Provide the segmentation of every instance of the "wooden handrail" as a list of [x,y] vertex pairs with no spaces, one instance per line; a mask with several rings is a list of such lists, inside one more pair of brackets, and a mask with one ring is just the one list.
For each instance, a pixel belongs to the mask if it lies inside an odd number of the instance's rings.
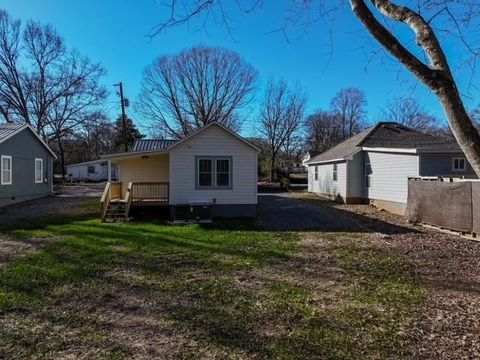
[[125,220],[128,221],[130,209],[133,198],[132,193],[133,183],[131,182],[129,182],[126,192],[124,202],[125,200]]
[[108,205],[111,199],[111,183],[109,182],[107,182],[100,201],[101,205],[101,217],[102,223],[105,219],[106,211],[108,207]]

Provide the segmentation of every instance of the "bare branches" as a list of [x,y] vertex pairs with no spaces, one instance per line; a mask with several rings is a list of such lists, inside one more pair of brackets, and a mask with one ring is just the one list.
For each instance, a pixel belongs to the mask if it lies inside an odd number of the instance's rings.
[[141,93],[136,104],[136,108],[141,114],[155,122],[163,134],[177,138],[185,136],[209,123],[216,121],[234,129],[238,128],[239,124],[236,112],[251,101],[257,75],[256,70],[251,66],[243,61],[236,53],[220,48],[210,48],[199,46],[172,56],[162,56],[145,70]]
[[430,114],[420,102],[413,98],[397,98],[390,102],[382,111],[386,121],[394,121],[408,127],[426,131],[438,128],[439,122],[438,118]]
[[366,112],[365,108],[367,104],[366,97],[362,90],[355,88],[346,88],[340,90],[331,102],[331,106],[333,113],[337,115],[341,122],[342,140],[345,140],[355,134],[364,127]]
[[307,99],[303,91],[299,88],[289,88],[288,84],[283,80],[278,81],[270,80],[266,88],[260,111],[260,132],[268,142],[271,161],[270,168],[271,172],[270,176],[273,181],[277,154],[289,141],[293,139],[302,122]]

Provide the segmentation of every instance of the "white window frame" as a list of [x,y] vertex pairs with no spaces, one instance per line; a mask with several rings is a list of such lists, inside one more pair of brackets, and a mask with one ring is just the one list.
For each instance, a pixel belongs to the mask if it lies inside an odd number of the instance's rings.
[[318,179],[318,165],[315,165],[314,168],[314,180],[317,181],[318,181],[319,177]]
[[[460,158],[453,158],[452,161],[452,167],[453,171],[457,171],[462,172],[466,171],[466,159],[462,157],[458,157]],[[455,167],[455,163],[457,160],[459,165],[461,160],[462,162],[463,160],[463,168],[457,168]]]
[[[214,177],[215,175],[215,168],[214,170],[215,163],[215,159],[211,157],[198,157],[197,160],[197,175],[196,173],[197,179],[197,187],[201,189],[212,188],[214,187],[215,181]],[[200,185],[200,161],[203,160],[207,160],[211,162],[211,180],[210,185]]]
[[[12,156],[8,155],[1,155],[0,158],[0,184],[3,185],[12,185],[13,181],[13,163]],[[10,181],[5,181],[4,176],[4,171],[3,167],[4,159],[8,159],[10,164],[10,170],[9,168],[10,177]]]
[[336,163],[333,164],[332,176],[332,180],[333,182],[337,182],[338,180],[338,164]]
[[[44,168],[43,159],[41,158],[35,158],[34,165],[34,180],[36,184],[43,183],[44,181],[44,171],[43,173]],[[41,165],[41,167],[39,171],[40,175],[40,176],[37,180],[37,163],[38,161]]]

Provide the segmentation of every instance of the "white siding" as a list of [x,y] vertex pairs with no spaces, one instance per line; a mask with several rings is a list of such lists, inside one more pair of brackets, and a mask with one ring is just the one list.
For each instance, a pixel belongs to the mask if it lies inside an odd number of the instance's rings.
[[[310,165],[308,171],[308,188],[309,192],[313,192],[327,197],[337,199],[340,195],[341,200],[345,201],[347,192],[346,189],[346,171],[347,167],[345,162],[337,163],[337,181],[333,181],[333,163],[314,165]],[[315,166],[318,166],[318,180],[315,180]]]
[[408,176],[418,176],[419,170],[419,159],[417,155],[413,154],[399,154],[379,152],[365,152],[365,162],[370,162],[372,170],[371,181],[371,186],[368,190],[368,198],[375,200],[382,200],[395,202],[406,203],[408,194]]
[[[219,127],[211,126],[183,143],[173,148],[170,152],[170,200],[172,204],[179,204],[197,201],[214,202],[218,204],[257,204],[257,152],[251,147]],[[232,190],[212,190],[196,189],[195,156],[224,156],[232,157]]]
[[364,172],[363,168],[364,164],[363,159],[363,152],[359,152],[353,156],[352,160],[347,160],[347,177],[348,175],[347,184],[347,198],[361,198],[365,197],[364,176]]
[[[105,180],[108,176],[107,172],[108,168],[106,165],[102,166],[103,161],[98,163],[87,164],[75,165],[71,165],[66,167],[67,177],[73,180],[84,180],[86,179],[94,181]],[[88,174],[88,166],[95,166],[95,172]]]

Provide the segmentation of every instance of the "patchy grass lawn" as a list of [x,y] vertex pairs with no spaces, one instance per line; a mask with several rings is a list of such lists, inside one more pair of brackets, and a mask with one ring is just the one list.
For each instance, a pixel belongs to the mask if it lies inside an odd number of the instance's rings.
[[377,248],[368,237],[362,234],[326,233],[278,233],[261,231],[248,221],[228,221],[209,226],[174,226],[158,223],[101,224],[97,218],[96,204],[70,213],[40,219],[5,229],[3,233],[19,241],[31,238],[48,238],[53,240],[35,253],[28,253],[7,264],[0,273],[0,359],[47,358],[114,359],[187,358],[366,359],[405,358],[411,354],[410,332],[418,318],[418,310],[426,292],[415,280],[407,263]]

